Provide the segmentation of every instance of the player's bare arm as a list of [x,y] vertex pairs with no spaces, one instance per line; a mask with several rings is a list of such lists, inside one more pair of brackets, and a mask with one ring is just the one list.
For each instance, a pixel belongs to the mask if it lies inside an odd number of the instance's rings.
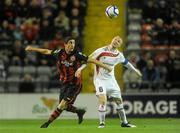
[[112,67],[111,69],[108,65],[104,64],[101,62],[95,59],[91,58],[89,58],[87,62],[90,63],[96,64],[97,65],[109,71],[110,73],[112,71]]
[[[95,64],[109,71],[110,73],[112,70],[112,68],[105,64],[104,64],[101,62],[95,59],[96,58],[92,55],[96,54],[96,52],[93,52],[93,53],[89,55],[89,58],[87,62]],[[79,67],[75,74],[76,77],[80,77],[81,75],[81,71],[86,68],[86,66],[88,65],[85,64],[81,65],[80,69]]]
[[42,54],[49,55],[51,54],[52,50],[40,48],[29,46],[28,46],[24,49],[27,51],[32,52],[30,51],[38,52]]
[[132,70],[137,73],[138,76],[141,77],[142,77],[142,73],[139,71],[141,70],[139,70],[133,66],[130,62],[128,62],[125,64],[125,68],[126,67],[131,70]]
[[75,73],[75,77],[79,78],[80,76],[81,78],[81,73],[84,68],[86,68],[87,65],[86,64],[82,64],[80,68],[79,67]]
[[[96,64],[97,65],[109,71],[110,73],[112,71],[112,67],[111,69],[108,65],[104,64],[101,62],[91,58],[89,58],[87,62],[90,63]],[[75,73],[75,77],[79,78],[81,75],[82,70],[85,69],[87,65],[86,64],[82,64],[84,65],[81,65],[80,69],[79,67],[78,69]]]

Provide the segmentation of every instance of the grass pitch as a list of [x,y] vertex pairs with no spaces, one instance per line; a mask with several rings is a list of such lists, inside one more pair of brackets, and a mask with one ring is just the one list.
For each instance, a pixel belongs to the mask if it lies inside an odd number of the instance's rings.
[[98,124],[98,120],[92,120],[88,119],[84,120],[82,124],[80,125],[77,124],[77,120],[64,120],[60,119],[53,122],[47,129],[43,129],[39,128],[40,126],[44,121],[45,120],[0,120],[0,133],[180,133],[180,119],[129,119],[129,121],[137,126],[137,128],[122,128],[121,129],[120,124],[118,119],[107,119],[106,122],[106,127],[103,129],[99,129],[97,128]]

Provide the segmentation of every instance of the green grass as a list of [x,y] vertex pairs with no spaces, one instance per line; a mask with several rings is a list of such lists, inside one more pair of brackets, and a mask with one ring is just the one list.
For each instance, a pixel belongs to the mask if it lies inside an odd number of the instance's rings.
[[0,133],[180,133],[180,119],[130,119],[128,120],[132,123],[137,125],[137,128],[121,128],[118,119],[107,119],[106,122],[106,127],[103,129],[99,129],[97,128],[98,124],[98,120],[93,120],[87,119],[89,120],[84,120],[84,122],[80,125],[78,125],[76,120],[57,120],[51,125],[47,129],[43,129],[39,128],[40,126],[44,121],[45,120],[0,120]]

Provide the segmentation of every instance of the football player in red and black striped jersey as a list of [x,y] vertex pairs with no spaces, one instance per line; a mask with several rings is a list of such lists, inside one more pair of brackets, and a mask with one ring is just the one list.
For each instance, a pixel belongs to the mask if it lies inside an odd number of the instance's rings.
[[81,109],[76,108],[78,107],[73,106],[73,104],[77,96],[80,92],[82,87],[82,82],[81,75],[76,75],[75,73],[79,67],[83,64],[89,63],[93,63],[108,70],[109,71],[111,71],[111,68],[104,64],[96,60],[89,58],[85,55],[75,49],[75,40],[71,38],[67,38],[65,42],[65,47],[62,49],[55,50],[43,49],[30,46],[27,46],[25,50],[28,51],[33,51],[38,52],[42,54],[55,56],[57,60],[57,68],[59,72],[59,77],[60,81],[63,85],[64,86],[60,89],[59,104],[56,109],[51,115],[47,122],[46,122],[40,127],[43,128],[47,128],[51,122],[52,122],[61,114],[63,110],[66,110],[71,112],[76,113],[79,119],[78,123],[80,124],[82,122],[84,113],[85,113],[85,110]]

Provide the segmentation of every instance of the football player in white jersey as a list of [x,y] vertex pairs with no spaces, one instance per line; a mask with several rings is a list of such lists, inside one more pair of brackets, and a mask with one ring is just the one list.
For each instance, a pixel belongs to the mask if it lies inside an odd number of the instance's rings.
[[[124,127],[136,127],[136,126],[131,124],[127,121],[126,116],[123,105],[122,97],[121,96],[121,92],[117,82],[114,75],[114,67],[119,63],[123,64],[124,66],[138,74],[140,76],[142,76],[141,72],[132,65],[123,55],[117,48],[119,48],[122,44],[123,41],[122,40],[119,36],[117,36],[113,38],[111,44],[109,45],[98,49],[91,54],[90,57],[98,60],[108,65],[113,69],[111,70],[113,71],[109,72],[106,70],[97,66],[95,66],[94,80],[95,90],[96,88],[96,94],[98,98],[99,102],[99,107],[98,109],[99,113],[99,117],[100,123],[99,128],[104,128],[105,126],[105,118],[106,110],[107,96],[111,97],[114,102],[115,102],[117,106],[116,109],[120,118],[122,121],[121,126]],[[78,78],[81,74],[81,72],[86,66],[87,65],[82,65],[76,72],[75,74]]]

